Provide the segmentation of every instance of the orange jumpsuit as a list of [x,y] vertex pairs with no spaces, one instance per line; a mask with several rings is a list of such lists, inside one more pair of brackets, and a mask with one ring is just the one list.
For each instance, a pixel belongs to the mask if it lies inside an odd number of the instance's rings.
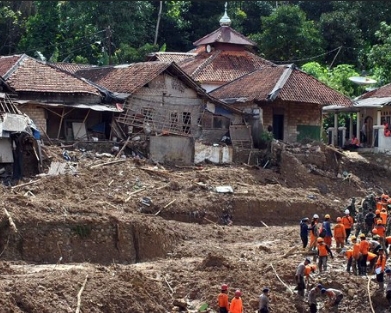
[[243,313],[243,307],[242,300],[239,296],[239,298],[234,297],[231,301],[229,312],[230,313]]
[[339,223],[334,226],[334,238],[336,242],[336,246],[338,250],[338,248],[343,248],[346,237],[346,233],[344,225],[341,223]]
[[218,304],[219,308],[226,308],[227,312],[229,311],[229,305],[228,296],[227,294],[222,292],[218,296]]

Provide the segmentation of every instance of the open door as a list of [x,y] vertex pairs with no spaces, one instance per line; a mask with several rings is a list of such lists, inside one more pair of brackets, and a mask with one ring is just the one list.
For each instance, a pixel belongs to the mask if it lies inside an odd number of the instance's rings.
[[273,117],[273,133],[274,139],[281,140],[285,139],[284,138],[284,115],[280,114],[274,114]]

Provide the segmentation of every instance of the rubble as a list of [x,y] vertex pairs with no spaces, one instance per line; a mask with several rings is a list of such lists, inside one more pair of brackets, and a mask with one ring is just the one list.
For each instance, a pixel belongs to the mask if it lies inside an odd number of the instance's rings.
[[[135,158],[125,149],[125,159],[101,156],[111,151],[88,149],[83,151],[77,146],[66,149],[77,160],[64,161],[61,146],[44,146],[44,173],[49,173],[50,166],[55,175],[32,176],[0,188],[0,203],[4,209],[0,225],[0,306],[11,312],[90,312],[137,312],[141,313],[182,312],[197,312],[206,303],[205,311],[217,312],[216,299],[221,284],[228,283],[230,300],[236,288],[242,290],[245,313],[257,310],[257,300],[264,285],[271,289],[271,306],[275,312],[305,312],[309,306],[295,293],[294,272],[306,254],[301,250],[298,223],[303,216],[331,214],[332,222],[347,207],[354,196],[359,204],[371,189],[377,193],[388,188],[389,181],[384,169],[371,159],[371,155],[365,156],[365,161],[318,144],[290,147],[280,143],[272,151],[268,168],[232,164],[221,166],[205,164],[183,168]],[[340,312],[370,312],[370,300],[376,313],[386,311],[385,297],[377,292],[377,282],[370,280],[370,298],[367,289],[368,279],[345,273],[346,261],[341,256],[329,261],[329,273],[313,274],[312,286],[320,282],[326,286],[340,289],[346,294],[340,306]],[[235,193],[220,193],[215,191],[215,186],[231,186]],[[59,164],[69,164],[78,171],[62,171]],[[339,177],[345,171],[353,176],[350,182]],[[228,214],[231,221],[229,225],[222,223],[223,212]],[[308,168],[316,168],[326,175],[317,175]]]

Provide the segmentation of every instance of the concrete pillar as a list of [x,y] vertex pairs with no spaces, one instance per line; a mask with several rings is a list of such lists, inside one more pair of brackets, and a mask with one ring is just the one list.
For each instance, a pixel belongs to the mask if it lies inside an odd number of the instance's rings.
[[[353,113],[350,113],[350,117],[349,132],[349,139],[352,139],[353,135]],[[359,133],[357,133],[357,137],[359,138]]]
[[360,139],[360,143],[361,143],[361,138],[360,134],[361,126],[360,127],[361,123],[361,113],[360,111],[355,115],[357,115],[356,122],[357,122],[356,126],[356,130],[357,138],[359,138]]
[[377,124],[375,125],[381,125],[381,112],[379,109],[377,112]]
[[336,111],[334,114],[334,125],[333,140],[333,144],[336,145],[338,144],[338,114]]
[[346,127],[338,127],[338,133],[341,132],[342,132],[341,145],[342,148],[345,144],[346,140]]

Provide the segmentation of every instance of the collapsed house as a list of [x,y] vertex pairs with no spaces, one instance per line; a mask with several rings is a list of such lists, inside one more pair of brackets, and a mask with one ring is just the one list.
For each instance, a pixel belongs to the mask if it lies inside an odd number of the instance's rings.
[[[112,130],[117,138],[127,141],[128,145],[138,155],[150,158],[158,162],[171,162],[188,163],[200,162],[206,159],[220,163],[232,162],[233,158],[232,148],[226,148],[226,144],[222,145],[222,138],[229,135],[232,125],[240,125],[247,130],[245,140],[252,142],[247,126],[243,124],[243,117],[241,113],[207,94],[203,88],[188,75],[174,62],[142,62],[115,66],[97,67],[77,71],[76,74],[96,84],[114,92],[126,96],[122,112],[116,115],[112,124]],[[219,153],[212,151],[214,146]]]
[[25,176],[32,176],[42,172],[42,158],[39,139],[40,134],[32,120],[26,115],[17,109],[8,93],[12,91],[1,77],[0,82],[1,91],[0,92],[0,181],[6,184],[10,184],[12,180],[18,180]]

